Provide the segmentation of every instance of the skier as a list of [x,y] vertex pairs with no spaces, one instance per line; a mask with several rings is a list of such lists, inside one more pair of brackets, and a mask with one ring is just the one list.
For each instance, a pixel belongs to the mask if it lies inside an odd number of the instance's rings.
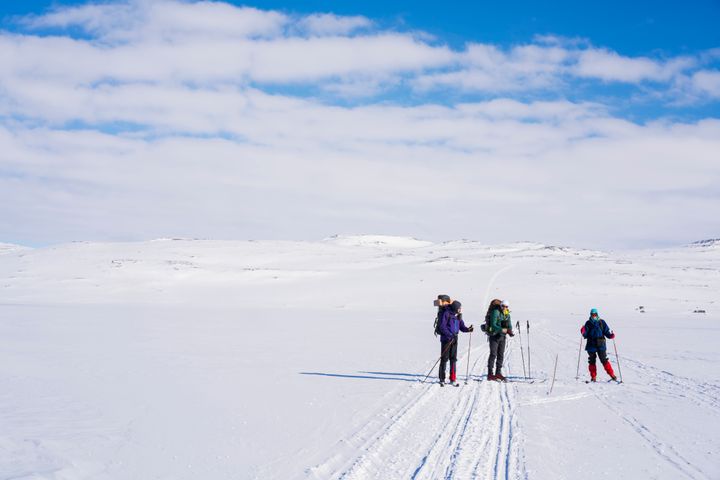
[[589,356],[589,370],[592,382],[596,381],[597,372],[596,359],[598,355],[605,370],[612,380],[617,380],[610,362],[606,353],[606,338],[613,339],[615,335],[606,322],[599,317],[597,309],[592,308],[590,312],[590,317],[581,329],[582,336],[587,340],[585,348]]
[[[506,343],[506,335],[514,336],[510,314],[508,306],[505,302],[495,298],[490,305],[486,317],[487,330],[489,345],[488,368],[488,380],[506,381],[506,377],[502,375],[502,368]],[[495,372],[493,375],[493,367],[495,367]]]
[[439,369],[439,382],[441,386],[444,386],[446,375],[446,364],[449,359],[450,363],[450,373],[449,377],[450,383],[455,386],[459,386],[456,380],[457,346],[458,342],[458,331],[471,332],[474,330],[473,325],[466,327],[462,318],[462,303],[456,300],[451,303],[443,312],[439,322],[439,327],[441,342],[441,357]]

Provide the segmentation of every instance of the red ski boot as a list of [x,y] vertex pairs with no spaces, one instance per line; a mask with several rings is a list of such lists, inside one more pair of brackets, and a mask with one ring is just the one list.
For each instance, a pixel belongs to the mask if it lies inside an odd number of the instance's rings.
[[592,383],[596,381],[597,372],[597,368],[595,364],[589,364],[589,370]]
[[613,369],[609,360],[603,364],[603,366],[606,372],[611,378],[613,380],[617,381],[617,378],[614,373]]

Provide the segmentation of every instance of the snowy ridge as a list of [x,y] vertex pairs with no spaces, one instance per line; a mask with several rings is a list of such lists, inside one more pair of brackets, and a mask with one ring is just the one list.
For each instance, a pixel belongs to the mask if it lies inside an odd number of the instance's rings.
[[23,251],[32,250],[28,247],[19,245],[4,243],[0,243],[0,255],[19,252]]
[[398,249],[410,249],[431,246],[433,242],[419,240],[411,237],[404,237],[380,235],[335,235],[324,240],[327,243],[331,243],[344,246],[377,247],[393,248]]

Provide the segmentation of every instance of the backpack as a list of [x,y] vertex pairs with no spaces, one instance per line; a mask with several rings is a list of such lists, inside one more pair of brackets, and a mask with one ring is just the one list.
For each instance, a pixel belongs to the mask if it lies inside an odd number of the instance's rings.
[[485,335],[490,335],[490,324],[491,320],[492,310],[491,310],[486,313],[486,314],[484,323],[481,326],[481,331],[482,331],[487,334]]
[[434,323],[434,332],[435,336],[437,336],[441,334],[440,327],[441,316],[444,314],[445,310],[444,308],[438,308],[438,311],[435,318]]

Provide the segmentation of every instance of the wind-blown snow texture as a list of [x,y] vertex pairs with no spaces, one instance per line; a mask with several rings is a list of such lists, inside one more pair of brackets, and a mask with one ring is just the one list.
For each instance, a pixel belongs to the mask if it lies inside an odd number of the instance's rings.
[[[335,237],[319,242],[160,240],[141,243],[76,243],[35,250],[0,244],[0,478],[5,479],[252,479],[527,478],[534,479],[609,478],[720,479],[720,375],[719,332],[720,243],[711,241],[661,251],[615,254],[522,243],[493,246],[467,241],[438,244],[396,237]],[[514,321],[520,321],[524,356],[528,357],[526,321],[530,320],[531,383],[523,379],[519,335],[509,340],[506,371],[515,382],[504,384],[483,380],[488,346],[482,333],[472,334],[469,382],[465,385],[469,335],[460,336],[460,389],[420,383],[439,355],[439,341],[432,335],[433,298],[443,292],[463,301],[465,321],[479,326],[491,297],[509,300]],[[580,327],[594,306],[617,333],[620,369],[609,341],[612,364],[623,373],[624,384],[588,383],[585,352],[576,378]],[[560,356],[554,390],[548,394],[555,355]]]

